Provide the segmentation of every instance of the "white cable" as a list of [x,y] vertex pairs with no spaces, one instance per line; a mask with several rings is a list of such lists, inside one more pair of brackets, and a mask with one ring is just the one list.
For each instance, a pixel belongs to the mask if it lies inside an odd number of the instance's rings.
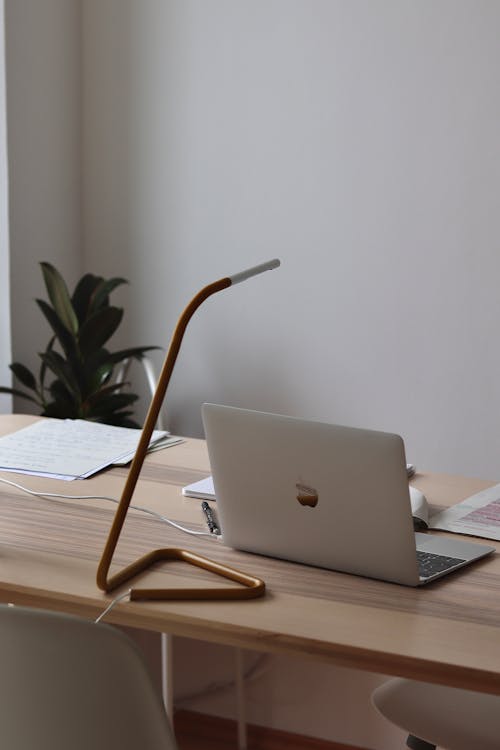
[[128,589],[126,592],[116,597],[111,602],[104,610],[95,620],[94,623],[97,624],[105,617],[118,602],[124,599],[128,596],[129,598],[132,589]]
[[[94,499],[108,501],[119,505],[120,501],[115,498],[99,495],[68,495],[56,493],[48,493],[40,492],[27,488],[20,484],[0,477],[0,482],[14,487],[31,495],[49,500],[65,499],[78,500],[89,500]],[[153,510],[133,505],[129,505],[130,508],[152,516],[163,522],[191,535],[207,537],[212,539],[219,540],[221,536],[210,532],[202,532],[187,528]]]

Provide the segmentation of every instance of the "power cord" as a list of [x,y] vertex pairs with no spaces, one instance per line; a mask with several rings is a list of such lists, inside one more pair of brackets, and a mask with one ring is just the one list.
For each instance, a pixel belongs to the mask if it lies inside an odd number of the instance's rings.
[[108,614],[117,603],[121,601],[130,596],[132,589],[128,589],[126,592],[114,598],[98,617],[94,620],[94,624],[100,623],[103,618]]
[[[48,493],[40,492],[27,488],[20,484],[0,477],[0,482],[14,487],[30,495],[42,498],[51,501],[56,501],[60,499],[81,500],[89,500],[94,499],[112,502],[118,505],[120,501],[113,497],[98,495],[68,495],[56,493]],[[155,518],[181,531],[194,536],[206,537],[220,541],[222,535],[209,532],[205,532],[199,531],[185,527],[178,523],[167,518],[161,514],[153,510],[133,505],[129,508],[142,512]]]

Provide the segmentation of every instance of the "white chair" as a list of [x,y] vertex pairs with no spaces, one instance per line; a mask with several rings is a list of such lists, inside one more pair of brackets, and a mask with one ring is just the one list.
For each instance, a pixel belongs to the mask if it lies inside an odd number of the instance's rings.
[[0,742],[2,747],[11,750],[158,750],[176,750],[176,744],[164,708],[135,644],[120,631],[108,625],[95,623],[72,616],[0,604]]
[[500,696],[491,695],[404,679],[392,679],[378,687],[372,694],[372,701],[376,709],[389,721],[409,733],[406,745],[413,750],[433,750],[438,746],[447,750],[500,750]]

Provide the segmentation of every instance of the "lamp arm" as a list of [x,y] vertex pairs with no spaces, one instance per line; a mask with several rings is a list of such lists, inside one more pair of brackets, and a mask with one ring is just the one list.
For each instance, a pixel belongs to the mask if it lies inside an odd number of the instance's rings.
[[149,445],[152,433],[158,417],[188,323],[198,308],[209,296],[261,273],[278,267],[281,263],[277,258],[232,276],[223,278],[206,286],[197,293],[189,303],[181,315],[173,334],[151,402],[133,460],[131,464],[114,518],[98,567],[96,581],[101,590],[108,592],[145,570],[158,561],[181,560],[210,571],[229,580],[242,585],[238,587],[209,588],[131,589],[130,600],[149,599],[246,599],[262,596],[266,590],[264,581],[190,552],[176,548],[153,550],[109,578],[108,575],[114,553]]
[[175,364],[187,325],[195,312],[208,297],[232,285],[231,277],[225,277],[206,286],[197,293],[185,308],[179,319],[175,329],[164,361],[155,392],[148,410],[136,452],[129,471],[101,559],[97,571],[97,584],[103,591],[109,591],[128,579],[132,573],[127,568],[109,579],[108,574],[112,559],[141,469],[147,452],[153,430],[156,423]]

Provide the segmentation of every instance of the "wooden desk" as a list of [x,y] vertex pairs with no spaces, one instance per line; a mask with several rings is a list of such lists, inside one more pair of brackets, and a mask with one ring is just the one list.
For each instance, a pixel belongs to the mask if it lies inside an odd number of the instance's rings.
[[[180,546],[228,563],[265,579],[269,591],[263,599],[238,602],[121,602],[110,613],[107,621],[268,652],[307,656],[351,668],[416,678],[500,694],[500,556],[494,555],[472,567],[422,588],[414,589],[232,551],[215,542],[198,540],[137,512],[132,512],[117,550],[117,563],[122,565],[146,551],[157,546]],[[104,595],[95,587],[96,566],[114,514],[114,507],[101,501],[50,501],[34,498],[0,485],[0,600],[96,617],[113,597]],[[161,511],[167,517],[203,528],[199,500],[181,498],[181,486],[209,474],[209,465],[204,441],[191,440],[147,457],[133,502]],[[6,473],[1,475],[37,490],[76,494],[104,494],[119,497],[127,470],[114,468],[88,480],[68,483]],[[413,483],[425,492],[430,503],[442,506],[455,502],[494,483],[441,475],[417,474]],[[144,577],[154,586],[210,585],[209,573],[177,563],[168,563]],[[32,416],[0,416],[0,435],[31,423]]]

